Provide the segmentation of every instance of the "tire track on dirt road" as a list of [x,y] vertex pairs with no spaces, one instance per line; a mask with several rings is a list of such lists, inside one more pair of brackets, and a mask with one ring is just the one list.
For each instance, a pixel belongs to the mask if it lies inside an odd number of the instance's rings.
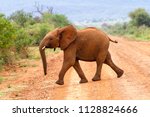
[[[124,87],[125,100],[126,99],[150,99],[150,55],[150,43],[148,42],[141,42],[131,41],[124,39],[120,39],[119,50],[120,51],[115,51],[111,53],[116,55],[115,56],[116,60],[117,58],[121,60],[121,65],[122,65],[124,70],[125,70],[124,78],[123,79],[127,82],[123,84],[125,84],[128,85]],[[115,48],[115,46],[111,46],[112,49],[110,50],[114,50]]]

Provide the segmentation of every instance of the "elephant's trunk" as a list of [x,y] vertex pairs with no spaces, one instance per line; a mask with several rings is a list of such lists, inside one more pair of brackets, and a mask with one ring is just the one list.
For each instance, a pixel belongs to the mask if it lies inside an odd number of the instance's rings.
[[47,72],[47,65],[45,53],[45,47],[44,42],[43,40],[40,44],[39,49],[42,60],[43,64],[44,75],[45,74],[46,76]]

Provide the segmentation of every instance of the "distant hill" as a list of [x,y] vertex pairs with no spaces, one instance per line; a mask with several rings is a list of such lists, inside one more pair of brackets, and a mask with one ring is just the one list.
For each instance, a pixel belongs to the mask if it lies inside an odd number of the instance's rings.
[[144,8],[148,11],[150,11],[150,0],[82,0],[82,3],[81,0],[37,0],[21,0],[23,1],[15,0],[0,0],[0,11],[8,16],[9,15],[14,11],[23,9],[28,12],[33,12],[35,15],[35,6],[34,8],[35,3],[37,3],[41,4],[46,7],[47,6],[51,6],[54,8],[54,12],[63,14],[67,16],[72,22],[79,23],[98,22],[115,22],[116,20],[119,21],[124,21],[128,20],[128,13],[132,11],[137,8]]

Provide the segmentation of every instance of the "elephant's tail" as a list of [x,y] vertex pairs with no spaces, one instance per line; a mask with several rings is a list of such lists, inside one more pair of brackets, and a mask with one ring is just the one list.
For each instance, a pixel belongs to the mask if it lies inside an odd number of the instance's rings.
[[118,43],[119,42],[115,40],[115,41],[111,39],[108,37],[110,39],[108,40],[114,43]]

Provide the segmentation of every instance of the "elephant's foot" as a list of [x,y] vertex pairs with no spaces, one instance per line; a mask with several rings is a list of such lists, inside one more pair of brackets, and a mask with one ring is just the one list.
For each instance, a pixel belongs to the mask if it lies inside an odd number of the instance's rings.
[[88,81],[88,80],[84,78],[85,79],[81,79],[79,83],[87,83]]
[[100,81],[102,79],[100,77],[96,76],[95,75],[93,79],[92,77],[92,81]]
[[123,75],[124,71],[120,69],[117,73],[117,77],[119,78]]
[[60,85],[64,85],[64,81],[62,80],[58,80],[57,79],[56,84]]

